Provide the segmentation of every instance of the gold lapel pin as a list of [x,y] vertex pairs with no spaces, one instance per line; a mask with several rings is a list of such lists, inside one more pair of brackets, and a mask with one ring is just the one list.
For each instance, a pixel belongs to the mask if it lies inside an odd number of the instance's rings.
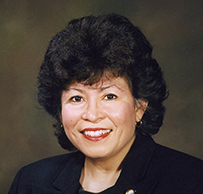
[[135,194],[136,192],[136,190],[131,189],[129,190],[124,194]]

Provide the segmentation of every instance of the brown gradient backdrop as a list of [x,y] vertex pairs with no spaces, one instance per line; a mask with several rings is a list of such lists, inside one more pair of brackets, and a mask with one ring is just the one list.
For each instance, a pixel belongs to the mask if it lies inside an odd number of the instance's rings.
[[7,193],[7,192],[14,177],[19,168],[27,164],[43,158],[67,152],[58,146],[58,143],[53,134],[52,121],[38,106],[36,96],[36,76],[48,44],[53,35],[60,30],[64,28],[69,20],[86,15],[114,12],[127,16],[134,24],[139,26],[148,38],[154,47],[154,55],[160,64],[164,72],[170,91],[170,96],[166,103],[167,111],[164,124],[159,134],[154,136],[157,142],[190,154],[203,159],[203,56],[203,1],[199,0],[176,0],[172,1],[160,0],[57,0],[0,0],[0,95],[0,120],[1,124],[0,131],[0,194]]

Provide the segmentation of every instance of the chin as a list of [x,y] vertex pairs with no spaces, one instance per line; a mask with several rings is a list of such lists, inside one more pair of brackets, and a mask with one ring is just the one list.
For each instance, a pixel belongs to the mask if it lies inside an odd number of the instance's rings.
[[[94,159],[105,158],[109,156],[110,155],[109,150],[108,148],[102,149],[94,148],[96,149],[91,149],[83,151],[83,150],[80,151],[84,152],[82,153],[88,157],[93,159],[94,157]],[[108,152],[106,151],[107,149],[108,151]]]

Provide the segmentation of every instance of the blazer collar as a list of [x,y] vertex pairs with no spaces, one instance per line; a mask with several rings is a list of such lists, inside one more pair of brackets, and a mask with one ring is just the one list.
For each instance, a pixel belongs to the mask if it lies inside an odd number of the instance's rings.
[[[128,191],[125,189],[131,189],[148,190],[152,189],[156,182],[156,179],[152,178],[146,178],[146,173],[151,159],[155,150],[156,144],[150,136],[146,136],[139,134],[137,134],[135,141],[132,146],[123,163],[123,168],[120,176],[116,184],[123,190]],[[75,152],[77,153],[72,153],[73,157],[70,157],[65,166],[53,183],[53,185],[57,190],[62,191],[69,191],[69,193],[74,193],[78,190],[80,186],[79,182],[81,171],[83,167],[85,156],[80,152]],[[149,188],[145,188],[147,184]]]
[[78,190],[80,186],[79,181],[81,173],[82,168],[83,168],[85,156],[80,152],[78,151],[79,152],[71,153],[70,156],[66,162],[67,163],[58,176],[53,183],[53,185],[57,190],[62,191],[69,191],[66,193],[74,193]]
[[151,193],[151,192],[156,185],[157,184],[157,180],[156,175],[153,175],[147,176],[147,171],[151,160],[154,154],[154,152],[156,148],[156,144],[153,139],[149,136],[145,136],[141,134],[137,134],[135,141],[125,159],[123,164],[123,168],[121,172],[121,174],[117,182],[117,184],[121,187],[119,188],[124,190],[126,191],[122,193],[124,193],[128,190],[132,189],[137,191],[137,193]]

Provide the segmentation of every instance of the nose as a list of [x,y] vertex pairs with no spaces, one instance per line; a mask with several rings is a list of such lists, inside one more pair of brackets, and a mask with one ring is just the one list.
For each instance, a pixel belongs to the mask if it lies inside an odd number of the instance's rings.
[[105,114],[102,109],[103,108],[99,107],[97,102],[95,101],[97,100],[92,100],[89,102],[87,102],[86,108],[83,114],[82,115],[82,119],[83,119],[90,122],[95,123],[96,123],[103,119],[104,117],[105,119]]

